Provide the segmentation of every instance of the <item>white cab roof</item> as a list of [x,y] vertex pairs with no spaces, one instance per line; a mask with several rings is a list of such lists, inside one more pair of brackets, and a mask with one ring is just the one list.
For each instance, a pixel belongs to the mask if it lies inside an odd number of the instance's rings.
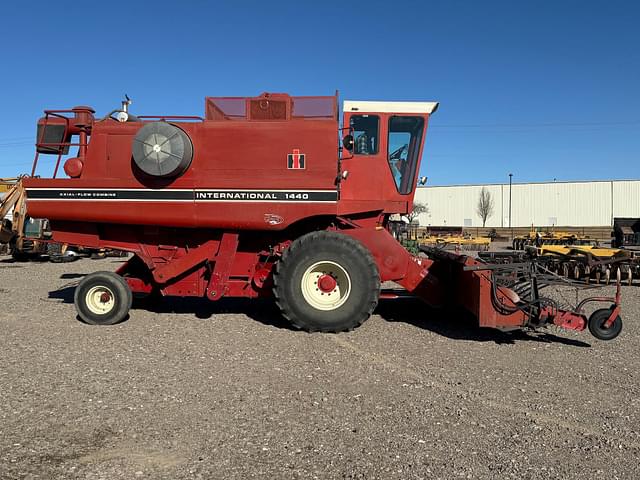
[[343,112],[358,112],[373,113],[377,112],[384,113],[425,113],[430,114],[436,111],[438,107],[438,102],[399,102],[377,101],[353,101],[345,100],[343,103]]

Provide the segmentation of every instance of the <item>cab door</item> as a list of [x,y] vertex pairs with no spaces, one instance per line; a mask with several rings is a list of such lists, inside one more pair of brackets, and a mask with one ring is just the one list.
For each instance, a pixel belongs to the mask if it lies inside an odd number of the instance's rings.
[[340,200],[354,200],[363,201],[382,200],[384,178],[387,172],[382,168],[386,166],[387,142],[383,119],[380,114],[367,113],[344,112],[343,125],[349,132],[353,140],[351,151],[344,149],[341,160],[341,170],[342,180],[340,186]]

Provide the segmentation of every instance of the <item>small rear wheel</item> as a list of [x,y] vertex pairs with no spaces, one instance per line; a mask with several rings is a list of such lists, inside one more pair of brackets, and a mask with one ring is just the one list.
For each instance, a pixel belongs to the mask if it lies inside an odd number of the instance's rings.
[[75,290],[74,303],[79,317],[85,322],[92,325],[112,325],[124,321],[132,305],[132,292],[124,279],[115,273],[102,271],[89,274],[83,279]]
[[588,326],[589,330],[593,336],[601,340],[612,340],[618,336],[622,329],[622,321],[619,315],[615,318],[612,324],[608,328],[604,326],[613,311],[607,307],[603,309],[599,309],[593,312],[588,321]]
[[276,267],[274,278],[274,295],[284,317],[297,327],[307,331],[338,332],[354,329],[368,319],[377,304],[380,290],[380,280],[377,267],[370,252],[358,241],[346,235],[335,232],[320,231],[307,234],[295,240],[283,254]]

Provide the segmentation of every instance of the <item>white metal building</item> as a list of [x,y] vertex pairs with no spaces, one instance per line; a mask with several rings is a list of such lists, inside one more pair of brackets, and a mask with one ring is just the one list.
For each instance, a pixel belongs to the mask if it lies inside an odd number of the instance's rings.
[[[514,183],[511,187],[511,227],[541,226],[610,226],[614,217],[640,217],[640,180],[610,180],[600,181],[534,183]],[[417,188],[415,201],[428,205],[429,212],[419,216],[420,225],[482,227],[482,221],[477,212],[478,201],[482,187],[486,188],[491,195],[494,206],[493,213],[487,220],[486,227],[509,227],[510,185],[506,184],[443,186],[429,186]]]

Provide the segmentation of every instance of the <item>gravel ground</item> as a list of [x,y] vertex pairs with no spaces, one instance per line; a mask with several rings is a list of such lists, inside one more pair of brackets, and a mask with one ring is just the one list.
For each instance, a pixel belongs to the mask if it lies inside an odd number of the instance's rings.
[[526,478],[591,479],[636,478],[640,449],[640,432],[638,372],[640,288],[624,287],[624,330],[618,339],[608,343],[593,339],[587,332],[503,333],[475,329],[457,315],[431,311],[415,300],[384,300],[374,316],[358,330],[345,334],[309,334],[290,330],[269,302],[226,300],[213,304],[197,301],[166,301],[152,312],[136,308],[127,322],[113,327],[93,327],[77,322],[72,302],[74,282],[90,271],[116,269],[119,259],[83,260],[71,264],[15,263],[2,256],[0,338],[0,479],[49,479],[340,478],[348,479],[393,478]]

